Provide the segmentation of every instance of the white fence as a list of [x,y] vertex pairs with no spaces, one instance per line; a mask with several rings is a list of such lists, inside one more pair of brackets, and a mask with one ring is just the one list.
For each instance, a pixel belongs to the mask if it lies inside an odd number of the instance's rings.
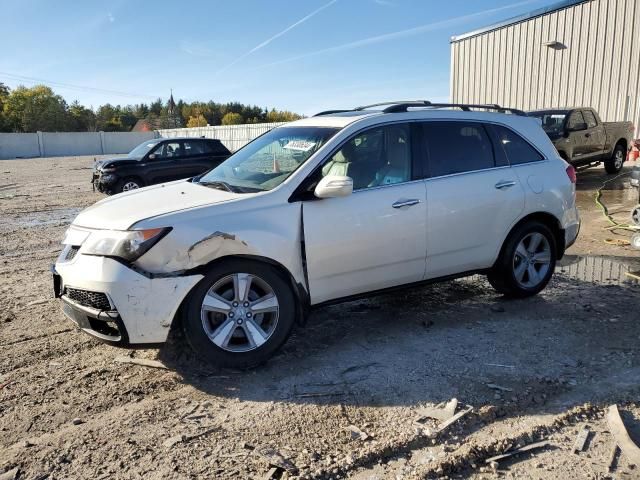
[[284,123],[263,123],[259,124],[251,124],[220,126],[213,126],[189,128],[165,129],[158,130],[159,135],[167,138],[182,137],[202,137],[215,139],[219,139],[229,150],[233,152],[239,149],[257,137]]
[[98,155],[127,153],[140,143],[158,136],[157,132],[38,132],[36,133],[0,133],[0,159],[61,156]]

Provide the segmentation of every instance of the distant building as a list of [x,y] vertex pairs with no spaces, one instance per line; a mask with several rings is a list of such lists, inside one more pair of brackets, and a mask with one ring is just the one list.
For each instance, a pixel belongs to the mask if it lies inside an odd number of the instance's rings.
[[131,131],[134,132],[151,132],[163,128],[159,119],[152,120],[148,119],[139,119],[133,127]]
[[526,110],[572,106],[586,106],[596,108],[604,121],[632,120],[636,127],[636,137],[640,135],[640,0],[566,0],[559,3],[470,32],[451,38],[451,75],[450,94],[452,102],[467,103],[493,103]]

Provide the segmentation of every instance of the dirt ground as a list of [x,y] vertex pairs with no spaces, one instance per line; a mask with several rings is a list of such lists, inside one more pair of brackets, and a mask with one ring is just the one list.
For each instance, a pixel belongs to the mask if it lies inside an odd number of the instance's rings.
[[[565,479],[640,478],[640,470],[624,452],[618,454],[612,473],[608,470],[613,438],[604,415],[607,405],[617,402],[634,437],[640,440],[640,287],[625,276],[627,269],[640,270],[640,251],[604,240],[629,238],[604,229],[608,224],[594,202],[594,190],[608,178],[600,167],[579,173],[578,197],[584,222],[579,240],[570,250],[548,288],[535,298],[507,302],[479,276],[316,310],[269,364],[249,372],[219,371],[196,360],[178,334],[162,349],[128,351],[107,346],[76,330],[53,299],[49,267],[59,252],[63,231],[79,211],[102,197],[89,184],[91,157],[0,161],[0,478],[38,479],[331,478],[382,479],[441,478],[498,478]],[[602,197],[616,217],[625,223],[638,194],[623,176],[609,183]],[[457,398],[459,412],[474,407],[443,431],[437,430],[440,422],[426,417],[425,408]],[[544,439],[547,446],[487,465],[491,456]],[[166,369],[116,362],[120,356],[160,360]],[[591,431],[584,451],[573,453],[576,434],[586,425]]]

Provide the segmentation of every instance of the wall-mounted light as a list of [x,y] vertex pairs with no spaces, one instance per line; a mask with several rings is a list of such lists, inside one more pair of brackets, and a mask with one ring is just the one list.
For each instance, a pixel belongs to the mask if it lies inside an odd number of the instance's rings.
[[548,41],[543,43],[543,45],[554,50],[562,50],[567,48],[567,46],[561,42],[557,41],[558,40],[554,40],[552,41]]

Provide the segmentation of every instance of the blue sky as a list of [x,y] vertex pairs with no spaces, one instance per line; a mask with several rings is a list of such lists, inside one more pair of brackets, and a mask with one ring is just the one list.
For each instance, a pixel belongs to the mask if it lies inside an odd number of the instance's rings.
[[327,108],[342,108],[392,99],[421,98],[448,100],[450,59],[449,38],[455,35],[554,3],[550,0],[295,0],[125,1],[2,0],[3,27],[0,31],[0,81],[12,87],[45,83],[67,99],[96,107],[102,103],[126,104],[168,97],[171,87],[176,99],[232,101],[291,110],[307,115]]

